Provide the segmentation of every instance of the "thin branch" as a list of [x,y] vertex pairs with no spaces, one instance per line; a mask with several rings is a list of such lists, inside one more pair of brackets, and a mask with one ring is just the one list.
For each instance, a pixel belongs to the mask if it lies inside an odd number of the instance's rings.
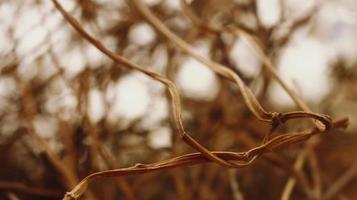
[[[154,163],[148,164],[143,164],[139,163],[131,167],[103,171],[91,174],[83,179],[78,185],[65,195],[64,200],[77,199],[85,192],[89,184],[98,178],[113,177],[146,173],[185,166],[189,166],[212,162],[206,156],[201,153],[191,153]],[[292,144],[306,140],[312,136],[319,133],[318,128],[311,128],[300,132],[281,135],[276,137],[264,144],[244,152],[228,152],[216,151],[210,152],[221,159],[227,161],[235,161],[240,163],[239,167],[244,167],[249,165],[256,159],[264,154],[278,150]],[[346,126],[346,117],[333,122],[335,128]]]
[[211,152],[186,133],[184,129],[181,117],[181,105],[179,93],[174,83],[159,74],[146,69],[113,52],[108,49],[98,40],[92,36],[81,26],[79,22],[64,10],[57,0],[52,0],[56,8],[60,11],[63,16],[82,37],[115,62],[134,70],[140,71],[153,79],[160,82],[165,85],[169,92],[171,99],[171,103],[174,119],[180,136],[183,141],[200,153],[187,154],[156,163],[148,164],[138,164],[132,167],[117,169],[94,173],[85,178],[70,192],[65,197],[65,199],[78,198],[83,194],[90,182],[98,178],[103,177],[119,176],[133,174],[139,174],[183,166],[186,166],[210,162],[214,162],[222,166],[232,168],[240,168],[249,165],[263,154],[280,149],[289,145],[304,141],[314,135],[333,127],[337,128],[347,126],[348,118],[343,118],[338,120],[332,121],[329,116],[303,111],[298,111],[285,113],[266,112],[250,90],[239,77],[239,76],[225,66],[206,59],[202,57],[194,51],[192,47],[174,34],[161,23],[151,12],[147,7],[136,0],[133,1],[138,9],[157,29],[177,45],[196,59],[208,66],[217,73],[226,78],[234,82],[238,85],[248,107],[259,120],[273,124],[273,127],[292,119],[301,118],[310,118],[318,120],[317,127],[304,130],[304,131],[288,133],[277,136],[269,140],[265,143],[248,151],[239,153],[231,152]]
[[[264,52],[255,38],[248,33],[242,29],[234,26],[229,26],[226,28],[217,27],[209,26],[208,23],[204,23],[202,20],[195,16],[186,2],[186,0],[181,0],[181,4],[184,11],[194,24],[196,25],[212,31],[213,32],[229,32],[234,34],[237,36],[242,36],[248,39],[248,40],[253,47],[264,64],[263,66],[270,74],[283,88],[289,95],[298,106],[303,110],[307,112],[311,112],[311,110],[300,96],[286,84],[278,74],[275,68],[268,57]],[[286,185],[282,195],[285,199],[289,199],[289,192],[291,192],[295,184],[294,177],[290,177]],[[317,5],[309,14],[294,23],[294,27],[291,29],[295,29],[302,24],[306,23],[317,10]],[[298,171],[301,169],[300,164],[304,163],[305,156],[301,152],[295,162],[296,170]],[[313,120],[314,124],[322,131],[329,128],[323,125],[320,121]],[[270,134],[267,134],[265,139],[269,139],[268,138]],[[284,40],[286,42],[288,38],[287,35]],[[273,126],[272,130],[275,128]],[[282,10],[283,13],[283,7]]]
[[[311,111],[298,95],[295,94],[280,78],[271,63],[269,69],[278,81],[283,85],[284,89],[288,91],[289,95],[292,95],[294,100],[302,107],[305,112],[297,112],[283,113],[269,112],[264,109],[253,94],[251,90],[247,87],[239,76],[233,71],[227,67],[213,61],[207,59],[202,56],[194,50],[194,48],[167,28],[150,10],[150,9],[139,0],[134,0],[132,1],[137,9],[153,27],[175,44],[185,52],[223,77],[231,81],[236,83],[240,90],[244,99],[246,104],[252,113],[260,120],[266,122],[273,123],[273,128],[277,121],[284,122],[290,119],[297,118],[312,118],[316,119],[318,124],[318,128],[322,131],[326,130],[330,125],[331,120],[328,116],[315,113],[311,112]],[[264,57],[265,62],[270,63],[269,59]],[[261,52],[262,58],[264,54],[261,50]]]
[[174,115],[175,122],[180,136],[185,142],[198,151],[203,153],[208,158],[222,165],[231,167],[235,166],[240,167],[232,163],[229,163],[217,157],[213,154],[209,152],[206,148],[201,145],[185,132],[182,121],[181,116],[181,106],[179,93],[175,85],[169,80],[154,72],[148,70],[138,65],[133,63],[125,58],[116,54],[105,47],[100,41],[96,39],[87,32],[84,29],[77,20],[67,13],[60,4],[56,0],[52,0],[55,6],[61,13],[68,22],[87,40],[93,45],[110,58],[114,61],[123,65],[129,68],[139,71],[160,82],[166,86],[171,96],[172,104]]
[[325,194],[322,199],[329,200],[327,199],[332,199],[334,196],[338,194],[338,192],[357,176],[357,162],[355,162],[345,173],[341,175],[341,177],[334,182],[330,187]]
[[236,171],[230,170],[228,171],[229,181],[230,185],[233,192],[234,199],[237,200],[244,200],[244,198],[242,192],[240,190],[238,182],[236,178]]
[[[166,86],[171,96],[175,122],[180,136],[187,144],[204,155],[211,160],[216,162],[223,166],[230,167],[241,167],[241,164],[231,163],[217,157],[191,137],[190,135],[185,132],[181,117],[181,106],[179,93],[175,85],[168,79],[156,73],[146,69],[111,51],[104,46],[100,41],[96,39],[87,32],[84,29],[77,20],[67,13],[59,3],[55,0],[52,0],[54,4],[64,17],[81,35],[102,52],[114,61],[135,70],[139,71],[160,82]],[[235,73],[224,67],[203,58],[193,51],[198,57],[211,66],[216,66],[215,69],[229,77],[233,76],[233,78],[242,89],[243,97],[244,95],[248,106],[257,117],[259,119],[263,121],[268,121],[273,124],[276,122],[284,122],[290,119],[303,117],[314,118],[322,121],[327,127],[332,122],[328,116],[313,113],[293,112],[283,114],[277,113],[269,113],[264,110],[255,98],[250,90]],[[189,44],[183,43],[184,46]]]

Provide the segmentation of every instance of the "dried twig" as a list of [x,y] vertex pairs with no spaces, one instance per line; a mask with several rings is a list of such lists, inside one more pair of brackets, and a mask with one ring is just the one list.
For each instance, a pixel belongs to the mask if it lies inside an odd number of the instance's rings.
[[[72,191],[67,193],[64,199],[78,199],[85,191],[90,183],[96,179],[104,177],[111,177],[147,173],[167,169],[183,166],[188,166],[211,162],[203,153],[191,153],[155,163],[149,164],[141,164],[139,163],[131,167],[104,171],[91,174],[82,180]],[[245,152],[235,153],[237,152],[209,152],[223,160],[230,161],[237,161],[240,165],[241,168],[250,164],[255,160],[262,155],[298,142],[303,141],[320,132],[317,128],[311,128],[301,132],[284,134],[284,135],[277,136],[266,143],[262,145]],[[343,118],[333,122],[333,126],[337,128],[346,126],[347,118]]]
[[[215,27],[204,22],[200,19],[194,15],[186,1],[187,0],[181,0],[181,5],[187,16],[191,19],[193,23],[199,26],[216,33],[223,32],[227,32],[235,34],[237,36],[242,36],[246,38],[253,47],[255,51],[264,63],[263,67],[265,67],[270,74],[283,88],[289,95],[298,106],[303,110],[307,112],[311,112],[311,110],[300,96],[296,94],[296,92],[289,87],[278,74],[275,68],[260,46],[256,39],[244,30],[234,26],[222,27]],[[293,28],[290,29],[290,33],[285,36],[281,41],[285,41],[282,43],[286,43],[292,31],[310,19],[316,11],[317,7],[316,5],[310,12],[302,18],[298,20],[293,24]],[[287,182],[284,190],[282,195],[282,199],[289,199],[290,194],[295,184],[295,180],[292,176]],[[305,158],[304,154],[301,152],[295,162],[295,168],[298,172],[302,168]],[[324,127],[319,121],[313,120],[314,124],[322,131],[329,127]],[[265,141],[269,136],[268,134],[264,140]]]
[[331,185],[327,191],[323,196],[322,199],[326,199],[327,200],[332,198],[344,187],[357,176],[357,162],[355,162],[346,172],[341,175],[339,179],[338,179]]
[[[90,182],[101,177],[107,177],[146,173],[166,169],[199,164],[210,162],[214,162],[222,166],[232,168],[238,168],[246,166],[250,164],[263,154],[306,140],[312,136],[332,128],[346,127],[348,119],[344,118],[332,121],[329,116],[324,115],[311,112],[302,99],[286,86],[278,76],[275,70],[265,55],[261,52],[261,57],[265,59],[266,65],[269,65],[274,78],[277,79],[284,88],[304,111],[297,111],[285,113],[268,112],[264,110],[249,88],[246,86],[239,76],[228,68],[220,64],[204,58],[194,51],[192,47],[173,33],[158,20],[144,4],[137,0],[133,1],[136,7],[145,18],[161,33],[187,53],[196,59],[209,67],[218,74],[227,79],[237,84],[246,104],[255,117],[261,121],[270,123],[274,128],[290,119],[305,118],[311,118],[315,120],[316,127],[297,132],[286,133],[267,140],[264,144],[244,152],[237,153],[233,152],[228,152],[210,151],[204,147],[185,132],[181,117],[181,106],[180,97],[175,85],[168,79],[160,75],[134,63],[123,57],[114,53],[108,49],[98,40],[92,36],[83,28],[79,22],[64,10],[57,0],[52,0],[56,8],[60,11],[63,16],[82,37],[115,62],[134,70],[140,71],[153,79],[160,82],[165,85],[169,92],[171,99],[171,103],[174,119],[180,138],[186,143],[198,151],[198,153],[193,153],[180,156],[159,162],[150,164],[138,164],[131,167],[104,171],[91,174],[84,179],[70,192],[65,197],[64,199],[79,198],[87,188]],[[240,30],[234,28],[228,27],[229,31],[236,32]],[[236,34],[242,34],[241,32]]]

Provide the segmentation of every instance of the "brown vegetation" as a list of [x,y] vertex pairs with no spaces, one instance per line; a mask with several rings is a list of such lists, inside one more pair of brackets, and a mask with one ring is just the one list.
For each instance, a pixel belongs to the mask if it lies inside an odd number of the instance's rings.
[[[22,59],[30,56],[18,57],[12,51],[13,58],[1,57],[10,61],[1,67],[1,76],[13,79],[17,91],[3,99],[0,125],[3,133],[0,137],[1,158],[4,162],[0,168],[0,197],[12,199],[58,199],[64,195],[64,199],[77,199],[81,197],[92,199],[259,199],[263,196],[267,199],[309,198],[313,199],[354,198],[353,192],[357,167],[355,152],[356,130],[350,129],[351,134],[340,131],[348,126],[348,118],[342,113],[332,109],[334,104],[333,95],[337,92],[356,101],[357,94],[348,94],[356,80],[356,72],[343,73],[346,68],[344,62],[335,62],[333,77],[338,85],[347,89],[332,88],[329,95],[317,105],[307,103],[280,77],[274,64],[278,56],[272,53],[284,48],[291,38],[293,33],[310,22],[318,7],[300,19],[295,20],[285,35],[272,39],[275,30],[284,23],[283,19],[275,27],[268,28],[259,22],[255,0],[237,4],[230,1],[219,2],[212,0],[205,2],[197,0],[191,3],[181,0],[181,11],[166,9],[163,2],[149,8],[139,0],[128,1],[117,7],[95,1],[76,1],[74,12],[64,9],[60,1],[53,0],[52,12],[61,13],[64,19],[58,26],[72,27],[74,31],[69,41],[61,41],[69,44],[67,50],[75,46],[85,49],[89,43],[109,59],[93,68],[90,62],[75,77],[70,77],[61,65],[65,60],[54,50],[59,43],[51,42],[52,33],[48,34],[43,43],[50,44],[45,51],[35,58],[37,65],[46,68],[45,59],[49,59],[56,72],[48,76],[41,75],[41,70],[29,79],[18,74]],[[137,71],[147,76],[155,83],[163,85],[166,90],[157,95],[164,96],[169,105],[169,117],[158,124],[169,126],[173,133],[171,148],[153,148],[148,143],[148,136],[155,127],[145,128],[142,124],[145,116],[126,122],[119,120],[111,122],[108,117],[113,102],[105,102],[105,116],[98,121],[93,120],[88,111],[90,106],[89,98],[91,90],[95,88],[104,93],[112,82],[116,82],[133,71]],[[179,64],[188,55],[220,76],[220,87],[216,98],[210,101],[193,100],[185,96],[181,96],[175,80]],[[245,38],[254,49],[263,65],[259,77],[247,77],[238,70],[229,58],[230,44],[238,38]],[[130,28],[143,20],[155,29],[157,36],[152,43],[139,47],[130,46],[128,36]],[[268,88],[272,81],[277,82],[296,103],[296,111],[275,106],[268,101]],[[69,88],[78,103],[73,110],[66,111],[64,107],[52,112],[48,107],[50,96],[60,92],[64,88]],[[35,124],[37,119],[52,120],[57,128],[54,135],[46,139],[39,132]],[[168,59],[165,69],[161,71],[153,68],[155,49],[164,46]],[[193,47],[193,42],[207,38],[211,43],[209,59],[201,55]],[[112,9],[122,16],[120,20],[106,23],[105,28],[100,26],[99,20],[110,20]],[[258,22],[253,28],[241,20],[246,13]],[[189,27],[183,28],[169,21],[184,18]],[[263,82],[260,91],[252,91],[251,87],[260,77]],[[188,119],[182,116],[188,111],[192,117]],[[103,38],[114,38],[109,45]],[[228,43],[224,41],[224,37],[230,38]],[[81,14],[73,18],[72,13]]]

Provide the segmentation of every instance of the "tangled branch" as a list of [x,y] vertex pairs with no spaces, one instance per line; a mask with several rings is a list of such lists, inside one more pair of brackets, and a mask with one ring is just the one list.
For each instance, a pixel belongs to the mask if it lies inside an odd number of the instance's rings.
[[228,31],[237,35],[243,35],[247,37],[259,51],[259,55],[272,75],[283,87],[294,100],[304,111],[296,111],[284,113],[270,112],[265,110],[249,88],[237,74],[227,67],[223,65],[207,59],[195,52],[191,46],[168,29],[159,19],[155,17],[147,7],[138,0],[133,0],[133,2],[142,15],[163,35],[185,52],[214,71],[214,72],[236,84],[239,88],[246,105],[256,118],[262,122],[269,123],[272,127],[270,133],[280,125],[292,119],[310,118],[314,120],[316,127],[297,132],[293,132],[282,134],[272,138],[266,137],[266,141],[261,145],[244,152],[239,153],[210,151],[193,138],[185,131],[181,117],[181,104],[179,92],[173,82],[161,75],[136,64],[125,58],[111,51],[107,48],[97,39],[88,33],[77,20],[66,11],[57,0],[52,0],[55,6],[72,27],[84,38],[104,54],[115,62],[121,64],[130,69],[141,72],[153,79],[165,85],[170,94],[174,120],[180,138],[187,144],[197,151],[197,153],[187,154],[156,163],[148,164],[137,164],[133,167],[116,169],[94,173],[83,179],[72,191],[67,193],[64,199],[77,199],[82,195],[87,188],[88,184],[95,179],[102,177],[121,176],[125,175],[146,173],[166,169],[212,162],[228,168],[239,168],[247,166],[264,154],[297,143],[304,141],[316,134],[335,128],[346,127],[348,122],[347,118],[332,120],[329,116],[312,112],[301,99],[280,79],[271,63],[251,37],[243,31],[235,28],[229,27],[218,31]]

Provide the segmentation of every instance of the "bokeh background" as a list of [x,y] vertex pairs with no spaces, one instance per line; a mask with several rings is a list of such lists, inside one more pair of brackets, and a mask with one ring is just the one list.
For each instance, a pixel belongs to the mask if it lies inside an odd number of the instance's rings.
[[[172,118],[168,95],[163,85],[139,72],[133,71],[113,62],[86,41],[67,23],[49,0],[0,0],[0,199],[59,199],[72,187],[58,170],[59,166],[71,172],[72,182],[77,182],[91,173],[108,169],[132,166],[136,163],[151,163],[194,151],[179,139]],[[272,153],[285,167],[262,158],[245,168],[237,170],[227,169],[214,164],[207,164],[119,178],[102,179],[90,185],[91,199],[279,199],[291,174],[288,169],[293,167],[295,159],[302,153],[306,153],[306,160],[301,170],[307,188],[298,181],[291,194],[290,199],[357,199],[357,178],[357,0],[187,0],[190,10],[206,24],[222,26],[234,24],[254,37],[277,69],[281,77],[306,101],[313,111],[336,117],[347,116],[351,119],[347,130],[333,130],[314,137],[309,143],[303,142]],[[259,144],[269,128],[250,113],[237,87],[217,75],[207,67],[186,54],[158,32],[141,16],[130,0],[60,0],[61,4],[92,34],[110,49],[138,64],[163,75],[173,81],[180,90],[183,109],[184,126],[193,137],[211,150],[245,151]],[[264,106],[270,110],[279,112],[299,110],[291,99],[262,66],[263,64],[256,51],[246,38],[234,36],[228,33],[215,33],[193,23],[179,0],[144,0],[144,2],[167,27],[180,37],[191,44],[202,56],[223,64],[236,72],[253,91]],[[299,130],[310,125],[308,121],[302,120],[284,125],[279,131]]]

